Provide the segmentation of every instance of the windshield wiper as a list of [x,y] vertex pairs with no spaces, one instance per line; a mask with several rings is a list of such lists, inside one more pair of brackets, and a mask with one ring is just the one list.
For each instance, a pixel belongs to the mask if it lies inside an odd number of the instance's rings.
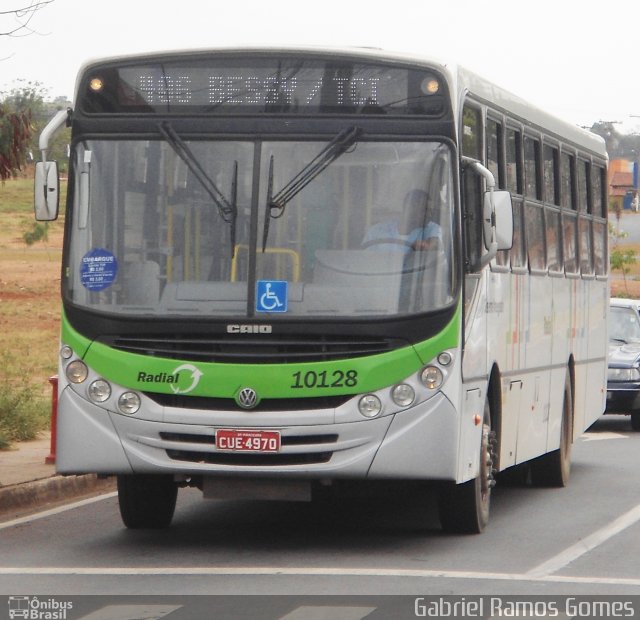
[[262,251],[265,252],[268,237],[270,220],[279,218],[283,215],[286,205],[319,175],[333,162],[355,144],[361,132],[360,128],[353,126],[341,132],[333,139],[308,163],[276,195],[272,195],[273,185],[273,155],[270,160],[268,188],[263,228],[263,234]]
[[219,189],[187,145],[168,122],[163,122],[158,125],[160,133],[178,156],[187,166],[217,207],[220,215],[224,222],[230,224],[231,257],[234,257],[235,246],[237,211],[237,185],[238,165],[235,161],[231,193],[231,201],[229,201]]

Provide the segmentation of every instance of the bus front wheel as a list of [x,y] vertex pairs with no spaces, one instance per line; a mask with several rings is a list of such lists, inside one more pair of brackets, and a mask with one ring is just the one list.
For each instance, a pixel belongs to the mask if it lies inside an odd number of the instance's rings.
[[439,499],[439,511],[442,528],[446,533],[466,534],[481,533],[487,525],[489,518],[491,490],[494,485],[494,474],[493,465],[496,439],[491,427],[490,407],[488,397],[485,403],[481,437],[479,472],[477,477],[462,484],[448,484],[442,487]]
[[176,503],[178,488],[171,475],[147,475],[137,474],[135,475],[118,475],[117,484],[120,514],[126,527],[132,529],[155,529],[168,527],[172,520]]

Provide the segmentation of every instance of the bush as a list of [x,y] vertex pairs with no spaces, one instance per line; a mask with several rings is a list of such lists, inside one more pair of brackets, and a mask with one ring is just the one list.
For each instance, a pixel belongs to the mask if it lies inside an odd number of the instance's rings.
[[[6,376],[0,378],[0,449],[7,449],[13,441],[20,441],[34,439],[40,431],[49,427],[52,403],[38,394],[31,386],[16,386],[11,383]],[[7,360],[2,360],[5,369]]]

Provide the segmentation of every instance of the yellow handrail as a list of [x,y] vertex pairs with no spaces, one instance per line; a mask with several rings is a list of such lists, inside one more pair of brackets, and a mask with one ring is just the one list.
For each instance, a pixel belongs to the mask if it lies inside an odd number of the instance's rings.
[[[264,253],[284,256],[290,258],[292,270],[292,282],[299,282],[301,270],[300,263],[300,258],[299,253],[291,249],[286,248],[266,247]],[[231,281],[234,282],[237,280],[237,272],[238,256],[241,251],[249,253],[249,246],[245,244],[236,244],[231,269]],[[278,277],[282,277],[280,274]]]

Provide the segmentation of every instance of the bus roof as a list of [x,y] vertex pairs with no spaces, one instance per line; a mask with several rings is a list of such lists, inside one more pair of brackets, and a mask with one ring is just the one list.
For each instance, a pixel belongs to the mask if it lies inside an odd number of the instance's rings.
[[344,58],[369,62],[377,62],[408,65],[418,68],[432,68],[438,70],[448,82],[455,117],[457,118],[464,98],[467,93],[480,102],[490,104],[518,119],[526,125],[536,126],[556,135],[604,158],[607,156],[604,140],[599,136],[565,120],[548,113],[505,89],[458,64],[431,56],[426,57],[388,51],[376,48],[353,47],[339,48],[317,47],[231,47],[227,48],[199,48],[175,50],[158,50],[151,52],[100,58],[89,60],[83,64],[79,72],[76,84],[76,101],[77,99],[82,75],[92,66],[99,64],[149,60],[171,56],[205,56],[209,54],[234,55],[260,55],[297,54],[338,59]]

